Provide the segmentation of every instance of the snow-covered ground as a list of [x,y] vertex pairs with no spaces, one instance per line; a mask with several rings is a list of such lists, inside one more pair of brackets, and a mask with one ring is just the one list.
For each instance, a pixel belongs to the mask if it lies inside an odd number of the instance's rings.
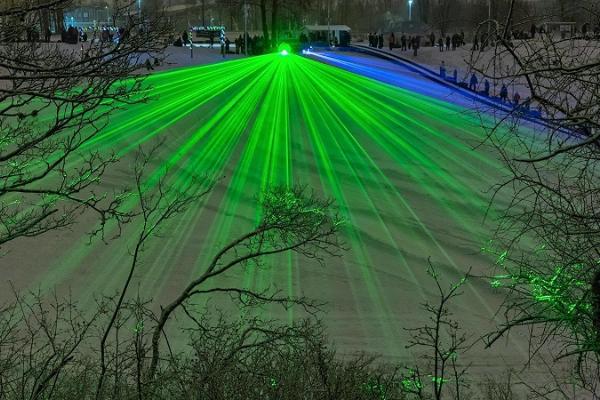
[[[188,67],[209,64],[219,62],[226,60],[243,58],[243,55],[227,54],[224,58],[221,54],[219,46],[214,46],[212,49],[205,45],[195,45],[193,50],[189,47],[181,47],[169,46],[166,50],[166,59],[164,64],[156,68],[157,71],[180,67]],[[234,51],[236,49],[232,44],[230,51]]]
[[[362,108],[351,112],[312,105],[303,109],[298,101],[288,107],[288,125],[295,178],[318,187],[331,188],[333,180],[340,188],[361,240],[357,248],[366,256],[332,260],[325,269],[308,262],[293,277],[294,291],[328,302],[326,320],[331,335],[343,352],[362,350],[379,353],[393,361],[407,359],[405,327],[415,327],[424,321],[419,302],[435,299],[435,290],[425,270],[428,256],[447,274],[453,276],[473,266],[481,272],[490,261],[478,250],[487,237],[490,228],[483,223],[486,202],[485,191],[499,174],[500,166],[492,155],[472,150],[483,138],[480,128],[455,105],[467,107],[473,102],[451,88],[441,86],[397,65],[369,56],[338,52],[314,55],[315,59],[397,86],[400,90],[373,84],[371,97],[363,96],[348,78],[345,93]],[[228,178],[220,181],[205,207],[199,205],[172,227],[171,235],[162,235],[160,245],[149,250],[139,280],[146,279],[156,301],[168,299],[191,275],[201,259],[212,251],[202,245],[211,241],[210,232],[233,215],[236,219],[234,226],[246,224],[255,207],[253,198],[263,181],[262,167],[273,152],[267,133],[279,133],[276,120],[269,115],[272,104],[265,102],[270,86],[266,82],[260,100],[250,104],[248,95],[238,98],[238,103],[246,102],[253,115],[264,115],[265,127],[253,135],[253,124],[242,124],[237,128],[243,140],[228,154],[221,175]],[[12,246],[0,265],[1,289],[9,279],[20,289],[36,284],[87,292],[92,275],[96,289],[113,290],[128,261],[133,225],[119,247],[107,247],[100,243],[82,245],[87,227],[83,222],[70,231],[52,232],[41,238],[28,239]],[[142,105],[116,114],[111,119],[116,143],[130,144],[150,132],[168,138],[157,162],[168,159],[185,147],[200,155],[197,165],[221,154],[210,150],[208,139],[230,137],[229,119],[212,120],[217,110],[255,82],[254,75],[248,75],[206,104],[175,77],[151,106]],[[493,314],[502,299],[484,280],[474,278],[454,308],[467,329],[478,334],[493,326]],[[476,348],[473,360],[476,374],[497,372],[522,365],[527,349],[524,339],[517,335],[491,351]],[[189,48],[168,47],[167,61],[158,70],[222,62],[220,49],[196,48],[192,59]],[[127,183],[131,173],[130,156],[106,176],[106,185]],[[335,93],[304,75],[307,93],[317,93],[309,99],[330,99],[333,104]],[[321,158],[304,121],[316,117],[314,135],[322,139]],[[438,61],[433,49],[423,49],[418,61],[433,67]],[[233,187],[241,204],[228,215],[229,193]],[[446,53],[449,66],[459,64],[465,50]],[[286,270],[274,275],[273,282],[285,282]],[[256,148],[243,145],[251,137],[257,137]],[[370,295],[386,307],[370,307]],[[239,171],[243,155],[251,167]],[[246,108],[232,104],[232,114]],[[204,82],[193,87],[197,92],[205,88]],[[197,133],[205,129],[206,140]],[[323,77],[336,71],[320,72]],[[287,88],[289,95],[300,92]],[[329,167],[318,169],[319,162]],[[373,284],[372,292],[363,289]],[[88,214],[82,220],[93,220]]]
[[[471,43],[453,50],[440,52],[438,47],[420,47],[416,57],[412,50],[403,51],[397,48],[390,51],[389,48],[383,48],[382,51],[402,57],[412,61],[438,74],[443,61],[447,71],[447,76],[452,76],[455,70],[457,70],[458,81],[469,83],[472,72],[471,66],[475,65],[485,70],[494,56],[494,52],[491,48],[487,48],[484,52],[476,52],[474,55]],[[518,91],[522,99],[528,97],[530,93],[524,81],[518,80],[509,80],[494,82],[492,79],[490,93],[497,96],[503,83],[505,83],[509,91],[509,98],[512,98],[515,91]],[[515,65],[512,57],[505,55],[498,59],[503,60],[499,63],[505,74],[507,66],[511,72]],[[476,73],[478,80],[478,90],[482,90],[484,78],[480,73]]]

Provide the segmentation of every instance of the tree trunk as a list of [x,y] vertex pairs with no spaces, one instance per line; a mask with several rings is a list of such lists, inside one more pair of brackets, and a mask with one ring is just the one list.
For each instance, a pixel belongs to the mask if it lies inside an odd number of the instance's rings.
[[40,21],[40,38],[45,39],[46,39],[47,32],[49,31],[50,27],[50,13],[48,9],[46,8],[42,8],[39,13]]
[[61,33],[65,31],[64,20],[64,10],[60,7],[58,7],[55,11],[56,21],[56,25],[57,33]]
[[429,22],[430,10],[429,4],[429,0],[422,0],[418,2],[417,1],[418,9],[418,19],[422,22],[426,24],[430,23]]
[[276,46],[277,45],[278,29],[279,24],[278,21],[278,14],[279,0],[272,0],[271,21],[271,27],[272,31],[271,36],[272,42],[272,46]]
[[260,10],[261,16],[262,28],[264,39],[265,47],[270,47],[268,46],[269,40],[269,31],[268,26],[266,4],[267,0],[261,0],[260,3]]
[[504,30],[502,37],[504,40],[508,40],[511,29],[515,5],[516,0],[511,0],[509,8],[506,19]]
[[593,297],[592,303],[593,305],[593,323],[596,330],[596,336],[597,340],[600,340],[600,271],[597,271],[594,275],[593,280],[591,286]]

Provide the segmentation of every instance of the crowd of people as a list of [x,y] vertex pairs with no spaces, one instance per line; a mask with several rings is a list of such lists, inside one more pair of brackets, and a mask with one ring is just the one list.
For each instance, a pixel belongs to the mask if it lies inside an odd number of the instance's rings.
[[464,89],[467,89],[478,94],[500,102],[536,116],[540,116],[541,112],[539,110],[531,111],[531,102],[529,98],[527,98],[522,102],[521,96],[518,90],[514,87],[512,98],[509,97],[509,89],[506,84],[502,84],[499,92],[497,96],[490,92],[491,88],[491,84],[487,78],[482,78],[483,81],[480,80],[475,72],[471,72],[468,82],[459,80],[458,75],[458,71],[455,67],[452,76],[448,76],[445,60],[440,63],[439,74],[441,79],[456,84]]
[[[438,39],[433,31],[428,36],[414,35],[408,35],[404,33],[397,37],[394,32],[390,33],[387,41],[389,50],[399,49],[402,51],[412,51],[416,57],[422,42],[426,39],[425,43],[431,47],[439,46],[440,52],[454,50],[466,44],[464,30],[460,34],[456,33],[452,35],[440,35]],[[374,48],[383,49],[385,40],[383,33],[369,33],[368,38],[369,46]],[[477,47],[479,45],[477,39]]]
[[97,28],[83,28],[81,27],[77,28],[70,26],[61,33],[61,41],[65,43],[76,44],[79,42],[86,42],[89,40],[98,40],[104,43],[119,43],[127,34],[125,29],[121,27],[114,27],[104,26]]
[[[504,104],[509,105],[532,114],[539,114],[539,111],[531,111],[530,106],[531,101],[527,98],[523,102],[519,90],[513,89],[512,96],[509,96],[509,89],[506,84],[502,84],[498,94],[491,93],[491,84],[487,78],[480,78],[474,72],[465,80],[459,79],[459,72],[456,67],[449,74],[444,60],[440,62],[439,75],[443,80],[457,85],[465,89],[490,98]],[[463,46],[467,45],[464,30],[459,33],[449,34],[436,36],[434,32],[424,36],[402,34],[398,36],[392,31],[387,38],[387,45],[390,52],[397,48],[403,51],[411,51],[416,56],[422,42],[431,47],[438,47],[440,52],[454,51]],[[472,50],[483,50],[492,43],[486,32],[480,36],[476,34],[472,37]],[[368,43],[370,47],[381,49],[385,48],[385,37],[383,33],[368,33]],[[532,34],[538,28],[532,28]]]
[[234,43],[235,45],[235,54],[246,54],[246,44],[247,46],[247,55],[259,55],[264,54],[268,46],[263,36],[256,36],[247,35],[245,41],[243,35],[239,35],[239,37],[235,39]]
[[[407,36],[403,33],[398,39],[393,32],[391,32],[388,38],[388,45],[390,52],[395,48],[399,48],[403,51],[412,50],[415,56],[418,54],[418,50],[421,46],[421,36],[417,35],[413,36]],[[369,33],[368,36],[369,46],[380,49],[384,49],[384,35],[381,33]]]
[[[404,33],[398,36],[394,32],[390,32],[387,37],[387,46],[390,50],[399,49],[402,51],[412,50],[416,56],[417,51],[421,46],[422,38],[425,38],[425,46],[438,47],[440,52],[455,50],[466,45],[465,31],[461,30],[460,33],[446,34],[441,33],[438,37],[433,31],[426,35],[408,35]],[[541,35],[548,34],[544,25],[539,25],[531,24],[529,31],[521,30],[511,30],[507,32],[507,40],[524,40],[535,39],[537,35]],[[581,27],[573,26],[569,38],[593,40],[600,40],[600,24],[593,27],[588,23],[584,23]],[[485,51],[486,48],[494,45],[495,38],[486,32],[476,33],[472,34],[472,50]],[[381,49],[385,48],[386,37],[380,30],[378,33],[368,32],[368,42],[370,47]]]
[[[560,33],[563,38],[593,40],[591,39],[600,40],[600,25],[596,24],[593,28],[590,23],[585,23],[580,26],[577,25],[563,24],[563,27],[568,28],[568,30],[560,30]],[[508,39],[523,40],[535,39],[537,34],[539,36],[545,35],[550,33],[544,24],[538,25],[532,23],[528,31],[524,29],[514,29],[508,32]]]
[[[246,49],[248,55],[259,55],[264,53],[267,46],[262,36],[256,36],[247,35],[244,41],[244,36],[240,35],[232,42],[227,35],[223,29],[216,31],[209,31],[200,33],[200,31],[196,29],[196,36],[207,39],[208,47],[212,49],[216,46],[220,46],[220,52],[223,58],[230,54],[246,54]],[[184,30],[181,35],[174,40],[173,45],[178,47],[189,46],[193,46],[192,31]],[[232,50],[232,43],[234,45]]]
[[[511,106],[519,111],[535,117],[542,117],[542,112],[540,108],[533,110],[530,97],[523,99],[517,87],[513,86],[512,91],[508,85],[503,83],[492,93],[492,85],[486,77],[479,77],[473,72],[463,79],[459,79],[459,72],[456,67],[449,73],[446,66],[445,61],[441,61],[439,76],[444,80],[457,85],[462,88],[486,97],[505,105]],[[454,51],[468,44],[463,30],[458,33],[437,35],[433,32],[423,36],[415,34],[409,35],[403,33],[397,36],[393,31],[386,36],[381,32],[368,34],[368,43],[370,47],[382,49],[387,46],[391,52],[395,49],[402,51],[411,51],[416,57],[422,41],[427,46],[439,48],[439,52]],[[508,32],[508,40],[527,40],[536,39],[537,36],[549,34],[543,25],[537,26],[533,23],[528,32],[514,30]],[[579,29],[573,27],[569,39],[600,40],[600,25],[593,28],[588,24],[584,24]],[[485,51],[487,47],[494,46],[496,38],[485,32],[474,33],[470,39],[472,44],[469,50]]]
[[[98,27],[75,27],[71,25],[60,32],[60,42],[71,44],[76,44],[80,42],[86,42],[89,40],[98,40],[104,42],[113,42],[117,43],[125,34],[125,28],[104,26]],[[38,42],[43,42],[50,43],[53,32],[48,28],[41,34],[35,26],[30,26],[24,30],[24,34],[18,34],[12,38],[0,38],[12,41],[19,41],[24,40],[31,43]]]

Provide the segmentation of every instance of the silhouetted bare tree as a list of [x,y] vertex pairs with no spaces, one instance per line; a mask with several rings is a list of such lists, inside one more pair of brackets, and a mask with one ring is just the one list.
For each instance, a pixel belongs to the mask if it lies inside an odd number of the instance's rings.
[[107,220],[114,220],[120,225],[132,216],[119,208],[126,193],[120,192],[108,195],[98,191],[97,184],[106,170],[117,159],[86,147],[98,134],[106,124],[110,113],[124,105],[146,101],[142,90],[144,78],[138,71],[148,55],[159,57],[164,47],[168,26],[160,19],[139,20],[127,13],[127,7],[118,10],[116,14],[122,16],[124,30],[118,44],[96,38],[81,48],[59,43],[33,43],[35,35],[25,34],[38,28],[40,11],[66,4],[65,0],[55,0],[46,2],[33,2],[19,1],[7,8],[0,6],[0,37],[9,39],[0,46],[0,245],[23,236],[33,236],[72,224],[78,213],[85,209],[93,210],[99,215],[100,224],[92,233],[102,233]]
[[[473,68],[498,84],[504,84],[520,92],[525,100],[523,104],[513,105],[510,112],[484,116],[482,120],[489,131],[488,139],[498,151],[506,167],[507,178],[496,187],[496,192],[506,194],[512,200],[507,204],[495,203],[500,210],[497,234],[489,247],[496,256],[499,270],[493,284],[508,291],[504,308],[505,323],[497,333],[489,337],[490,344],[517,327],[526,327],[530,334],[532,357],[542,349],[552,350],[556,359],[573,359],[580,374],[582,386],[592,391],[598,390],[588,384],[598,378],[596,366],[600,355],[600,214],[600,177],[598,166],[600,155],[600,104],[598,100],[600,43],[588,34],[547,31],[530,39],[515,39],[510,31],[522,26],[539,25],[554,18],[552,9],[524,20],[515,18],[517,2],[512,0],[506,15],[495,23],[493,32],[496,42],[492,55],[475,51],[471,63]],[[532,123],[529,108],[539,109],[542,118]]]

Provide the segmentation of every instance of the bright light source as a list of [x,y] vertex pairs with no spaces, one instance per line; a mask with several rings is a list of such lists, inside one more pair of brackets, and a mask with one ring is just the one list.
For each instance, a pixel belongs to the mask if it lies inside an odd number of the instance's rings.
[[278,47],[278,52],[279,52],[281,56],[288,56],[292,51],[290,45],[286,43],[281,43]]

